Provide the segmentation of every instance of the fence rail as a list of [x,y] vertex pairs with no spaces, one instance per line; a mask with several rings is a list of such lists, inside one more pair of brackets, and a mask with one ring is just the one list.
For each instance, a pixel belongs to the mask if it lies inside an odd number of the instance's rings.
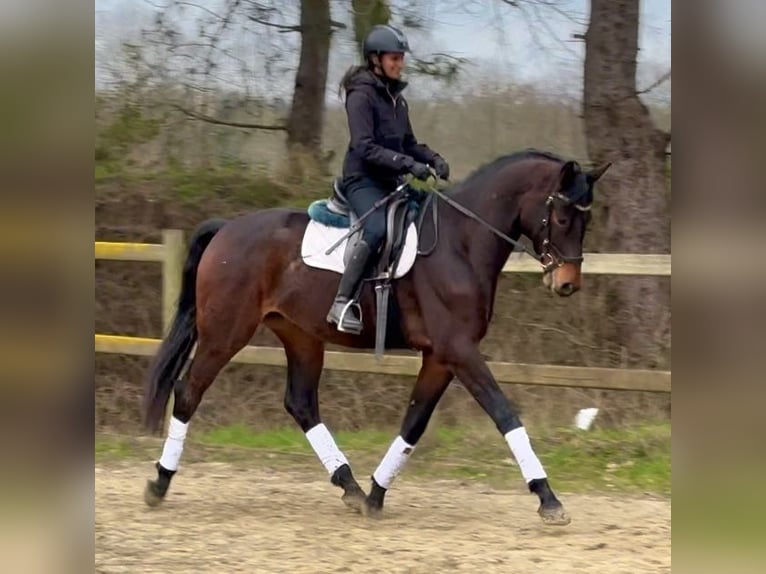
[[[489,367],[499,382],[552,386],[662,392],[671,392],[671,371],[584,367],[498,362],[488,362]],[[130,261],[154,261],[163,263],[163,323],[165,330],[169,326],[180,289],[181,270],[185,254],[183,232],[176,230],[163,230],[162,244],[95,242],[95,259]],[[417,375],[421,359],[415,354],[388,354],[379,362],[370,353],[326,351],[324,366],[331,370],[352,371],[399,375]],[[620,274],[669,276],[671,272],[671,255],[601,254],[585,254],[582,271],[586,274]],[[154,355],[160,343],[159,339],[100,334],[95,334],[95,352],[148,356]],[[287,365],[282,348],[247,346],[233,358],[233,362],[279,366]],[[539,272],[539,264],[522,254],[513,254],[504,265],[503,272]]]

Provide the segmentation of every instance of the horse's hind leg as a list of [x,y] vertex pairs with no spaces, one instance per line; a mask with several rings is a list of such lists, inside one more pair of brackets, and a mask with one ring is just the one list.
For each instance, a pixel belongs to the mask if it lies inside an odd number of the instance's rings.
[[266,323],[275,333],[284,345],[287,359],[287,383],[284,401],[285,408],[302,429],[313,449],[331,477],[331,483],[345,490],[342,499],[345,504],[361,512],[365,511],[365,494],[353,476],[348,460],[336,444],[330,432],[322,422],[319,413],[318,390],[324,359],[324,342],[309,335],[288,321],[280,318],[270,320]]
[[201,338],[186,375],[175,383],[173,414],[169,424],[168,433],[160,459],[156,464],[157,472],[157,480],[147,482],[144,498],[147,505],[156,506],[164,499],[173,476],[176,472],[183,450],[189,422],[199,405],[204,394],[218,374],[229,361],[250,339],[243,336],[235,342],[230,340],[221,344],[211,344]]

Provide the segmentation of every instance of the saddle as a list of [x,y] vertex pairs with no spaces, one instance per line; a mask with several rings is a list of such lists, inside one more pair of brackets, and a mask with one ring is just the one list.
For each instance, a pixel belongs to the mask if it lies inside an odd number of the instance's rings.
[[[379,249],[376,262],[372,270],[364,277],[363,282],[373,282],[376,295],[376,332],[375,353],[378,358],[382,356],[385,344],[389,311],[389,299],[391,284],[399,275],[395,273],[401,257],[410,226],[425,209],[426,204],[432,196],[406,185],[403,190],[380,207],[386,211],[386,236]],[[312,219],[330,226],[348,228],[359,227],[348,238],[343,257],[344,265],[348,262],[355,245],[361,238],[362,229],[358,219],[365,214],[358,214],[353,211],[344,193],[341,178],[336,178],[332,184],[332,193],[328,199],[316,201],[309,207],[309,214]]]
[[[386,208],[386,237],[379,249],[375,280],[383,276],[393,278],[391,271],[398,261],[404,244],[407,228],[416,218],[422,202],[421,192],[408,187],[405,192],[399,196],[388,201],[381,209]],[[351,208],[342,188],[341,178],[336,178],[332,185],[332,195],[327,201],[326,207],[329,211],[342,217],[348,217],[348,227],[354,227],[362,214],[356,214]],[[349,237],[344,257],[344,263],[347,263],[354,246],[361,238],[361,229]]]

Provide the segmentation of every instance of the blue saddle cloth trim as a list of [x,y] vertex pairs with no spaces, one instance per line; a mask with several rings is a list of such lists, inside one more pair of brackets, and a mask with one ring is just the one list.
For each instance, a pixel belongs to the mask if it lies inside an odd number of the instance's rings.
[[[348,216],[342,215],[330,210],[327,206],[328,200],[323,198],[322,200],[317,200],[311,203],[308,208],[308,214],[311,219],[328,226],[342,228],[349,228],[351,224]],[[422,206],[422,201],[416,198],[409,200],[408,209],[417,213]]]
[[328,226],[343,228],[349,228],[351,224],[348,216],[342,215],[332,211],[327,206],[328,199],[324,199],[322,200],[317,200],[310,204],[308,210],[308,214],[311,219]]

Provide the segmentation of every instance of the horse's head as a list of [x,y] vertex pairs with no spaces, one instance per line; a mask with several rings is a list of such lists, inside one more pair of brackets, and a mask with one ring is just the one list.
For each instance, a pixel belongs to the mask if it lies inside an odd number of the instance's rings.
[[533,232],[528,235],[533,242],[535,250],[540,254],[545,268],[543,279],[544,285],[560,296],[569,296],[579,290],[581,285],[581,267],[584,237],[590,217],[594,184],[601,177],[611,164],[607,163],[590,171],[582,171],[578,163],[573,161],[566,161],[549,181],[549,185],[535,193],[535,197],[528,202],[529,208],[522,211],[523,226]]

